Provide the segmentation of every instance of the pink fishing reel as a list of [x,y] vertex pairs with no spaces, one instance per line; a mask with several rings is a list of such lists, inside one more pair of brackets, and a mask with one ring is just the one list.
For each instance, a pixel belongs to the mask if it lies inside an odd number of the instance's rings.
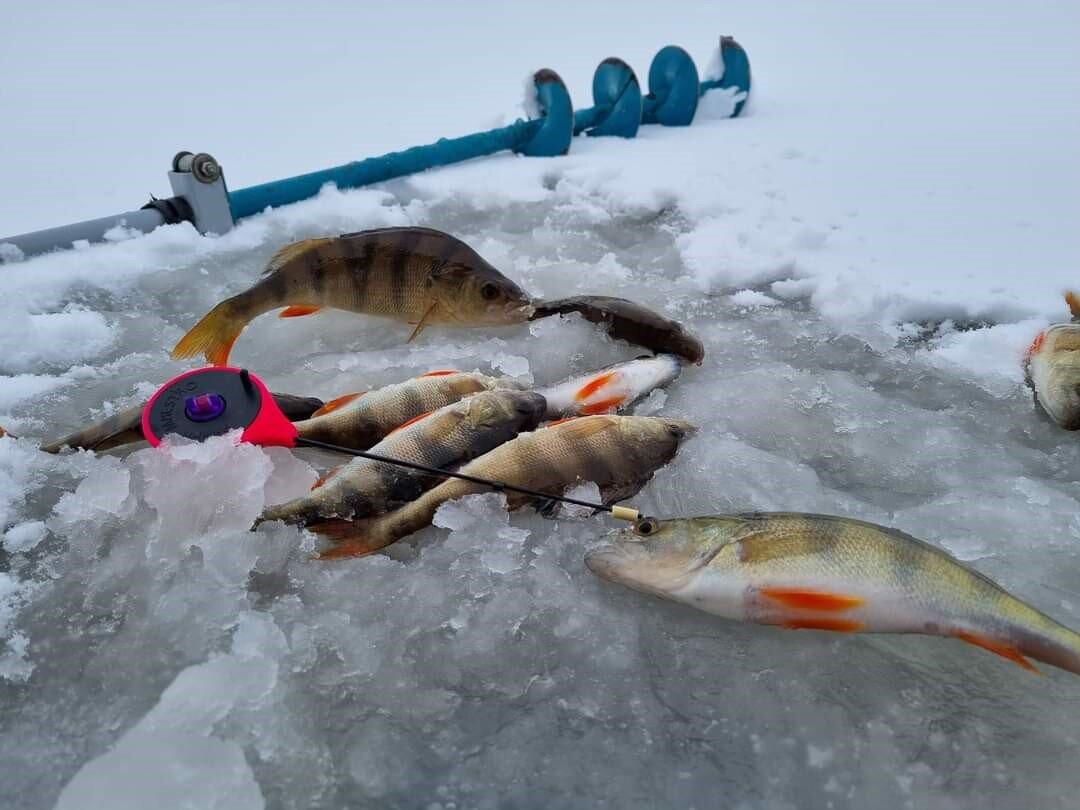
[[152,446],[159,446],[166,435],[174,434],[195,440],[201,440],[242,428],[241,441],[264,446],[294,447],[298,436],[296,429],[280,409],[264,383],[245,369],[226,367],[206,367],[181,374],[164,384],[150,399],[144,408],[141,423],[144,436]]

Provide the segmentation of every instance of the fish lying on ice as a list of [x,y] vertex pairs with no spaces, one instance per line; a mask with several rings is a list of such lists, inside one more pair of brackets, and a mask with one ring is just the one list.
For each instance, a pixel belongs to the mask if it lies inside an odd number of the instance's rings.
[[[591,481],[598,485],[603,503],[612,504],[635,495],[655,473],[674,457],[682,440],[695,431],[692,425],[679,420],[657,417],[597,415],[570,419],[520,435],[460,468],[459,472],[524,487],[550,494],[560,494],[577,483]],[[471,494],[488,491],[489,487],[459,479],[448,479],[402,508],[376,518],[321,524],[312,530],[335,541],[336,545],[320,555],[323,559],[371,554],[429,525],[440,504]],[[530,497],[507,491],[507,502],[511,509],[526,505]]]
[[306,239],[283,247],[271,259],[260,280],[249,289],[218,304],[179,341],[171,354],[175,359],[203,355],[211,364],[226,365],[233,343],[251,320],[269,311],[286,307],[281,317],[303,316],[327,307],[395,319],[415,324],[410,341],[428,325],[447,324],[462,326],[498,325],[525,322],[533,310],[527,294],[462,241],[441,231],[418,227],[389,227],[324,238]]
[[1028,350],[1025,361],[1025,380],[1035,393],[1035,400],[1053,421],[1066,430],[1080,430],[1080,298],[1070,292],[1065,295],[1072,317],[1072,322],[1055,324],[1038,334]]
[[644,357],[618,364],[539,390],[548,403],[547,419],[605,413],[629,408],[657,389],[664,388],[679,377],[682,369],[682,362],[674,355],[660,355],[653,357]]
[[1029,657],[1080,675],[1080,636],[1002,589],[992,581],[933,546],[894,529],[847,518],[797,513],[753,513],[667,520],[640,518],[633,528],[615,533],[611,542],[586,554],[586,566],[603,578],[730,619],[784,627],[850,632],[931,634],[956,638],[986,649],[1033,671]]
[[[398,428],[371,449],[371,453],[437,468],[451,467],[480,456],[524,431],[533,430],[544,416],[547,404],[542,396],[534,392],[503,390],[478,393],[423,416]],[[306,495],[283,504],[267,508],[255,524],[273,520],[309,525],[329,520],[348,520],[385,513],[416,499],[422,492],[439,483],[441,478],[394,465],[358,457],[336,470]]]
[[[143,440],[141,419],[145,404],[140,404],[123,410],[95,424],[43,445],[39,449],[51,453],[58,453],[65,447],[98,451],[103,451]],[[312,397],[301,397],[289,394],[274,393],[273,396],[278,406],[287,418],[294,422],[306,419],[323,406],[322,400]]]
[[646,348],[656,353],[674,354],[694,364],[700,364],[704,357],[704,347],[700,340],[685,329],[682,325],[638,304],[625,299],[603,296],[584,295],[556,300],[535,302],[531,320],[558,314],[578,313],[591,322],[605,326],[609,336]]
[[499,388],[516,388],[516,384],[509,380],[476,373],[467,373],[451,370],[436,370],[406,381],[385,386],[369,392],[348,394],[329,401],[308,419],[295,423],[299,437],[341,445],[352,449],[367,450],[380,441],[395,428],[423,414],[431,412],[476,393]]

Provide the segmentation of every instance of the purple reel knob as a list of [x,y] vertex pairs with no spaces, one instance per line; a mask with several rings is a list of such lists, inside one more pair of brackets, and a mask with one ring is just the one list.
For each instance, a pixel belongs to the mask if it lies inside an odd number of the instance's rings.
[[206,393],[187,397],[184,404],[184,412],[188,419],[200,423],[212,421],[222,415],[226,408],[226,403],[223,397],[215,393]]

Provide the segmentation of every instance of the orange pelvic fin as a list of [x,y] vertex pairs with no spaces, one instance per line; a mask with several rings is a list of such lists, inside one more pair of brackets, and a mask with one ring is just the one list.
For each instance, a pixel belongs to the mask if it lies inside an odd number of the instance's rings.
[[843,594],[803,589],[773,588],[762,588],[759,593],[766,598],[792,608],[814,611],[827,612],[840,612],[860,606],[865,602],[862,598]]
[[300,317],[316,313],[323,307],[319,306],[298,305],[286,307],[279,315],[279,318],[285,318]]
[[340,470],[342,465],[338,465],[319,476],[315,483],[311,486],[310,490],[314,490],[322,486]]
[[594,415],[607,413],[617,409],[620,405],[624,403],[626,398],[623,396],[619,396],[601,400],[588,404],[580,409],[581,415]]
[[607,384],[614,378],[616,372],[608,372],[599,375],[588,382],[576,393],[575,398],[578,402],[583,401]]
[[791,629],[813,629],[838,632],[858,632],[864,628],[864,624],[856,621],[825,617],[803,617],[782,621],[782,626]]
[[307,527],[311,531],[334,543],[334,545],[317,553],[316,558],[322,560],[345,559],[345,558],[367,556],[384,548],[391,543],[366,537],[361,534],[365,521],[352,521],[337,519],[330,519]]
[[460,373],[458,370],[447,369],[445,370],[437,370],[428,372],[417,378],[445,376]]
[[366,392],[356,392],[337,397],[327,402],[320,408],[313,413],[311,418],[324,415],[335,411],[347,405],[362,396]]
[[429,411],[413,417],[405,422],[399,425],[388,433],[385,435],[389,436],[394,434],[429,416],[433,412]]
[[1037,353],[1043,346],[1045,339],[1045,332],[1041,331],[1035,336],[1026,353],[1026,357],[1029,359]]
[[1038,674],[1042,674],[1017,648],[1005,642],[995,640],[974,634],[960,631],[951,634],[956,638],[994,653],[1015,663],[1024,669]]

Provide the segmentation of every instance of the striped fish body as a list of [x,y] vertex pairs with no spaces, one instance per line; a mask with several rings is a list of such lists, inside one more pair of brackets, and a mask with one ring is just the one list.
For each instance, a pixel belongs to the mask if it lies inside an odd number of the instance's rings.
[[1064,429],[1071,430],[1080,429],[1080,323],[1055,324],[1038,335],[1029,349],[1025,365],[1026,381],[1035,393],[1036,401],[1052,420]]
[[1080,637],[941,550],[902,532],[862,521],[822,515],[787,513],[755,513],[659,521],[647,517],[586,557],[587,566],[601,577],[730,619],[784,627],[853,632],[930,634],[955,637],[995,652],[1031,670],[1027,656],[1080,674]]
[[[511,439],[523,430],[531,430],[538,425],[546,409],[544,397],[532,392],[503,390],[481,392],[446,406],[394,431],[370,450],[376,454],[440,469],[452,467],[474,458]],[[293,523],[309,524],[334,520],[349,520],[385,512],[402,506],[442,480],[438,477],[365,458],[355,458],[338,469],[308,495],[266,510],[260,520],[283,520]]]
[[475,326],[517,323],[527,320],[533,309],[526,293],[464,243],[448,234],[428,228],[400,227],[370,230],[334,237],[309,239],[287,245],[274,255],[259,281],[249,289],[217,305],[175,346],[173,358],[203,355],[213,364],[225,365],[233,343],[249,321],[269,311],[286,307],[284,317],[310,314],[324,307],[389,318],[416,324],[413,338],[428,324]]
[[[588,481],[598,483],[604,503],[613,503],[634,495],[658,470],[674,457],[683,438],[695,429],[683,421],[656,417],[598,415],[573,419],[521,435],[460,468],[460,472],[552,494],[559,494],[578,483]],[[441,504],[470,494],[489,491],[487,487],[458,479],[449,479],[400,509],[380,517],[335,527],[330,531],[315,529],[337,543],[323,557],[362,556],[380,549],[427,526]],[[529,502],[528,496],[507,492],[508,505],[515,509]]]
[[476,373],[462,373],[454,371],[435,371],[411,380],[386,386],[370,392],[345,395],[329,402],[309,419],[295,423],[300,437],[337,444],[354,449],[367,450],[380,441],[392,430],[412,419],[458,401],[469,395],[511,384],[496,378]]

